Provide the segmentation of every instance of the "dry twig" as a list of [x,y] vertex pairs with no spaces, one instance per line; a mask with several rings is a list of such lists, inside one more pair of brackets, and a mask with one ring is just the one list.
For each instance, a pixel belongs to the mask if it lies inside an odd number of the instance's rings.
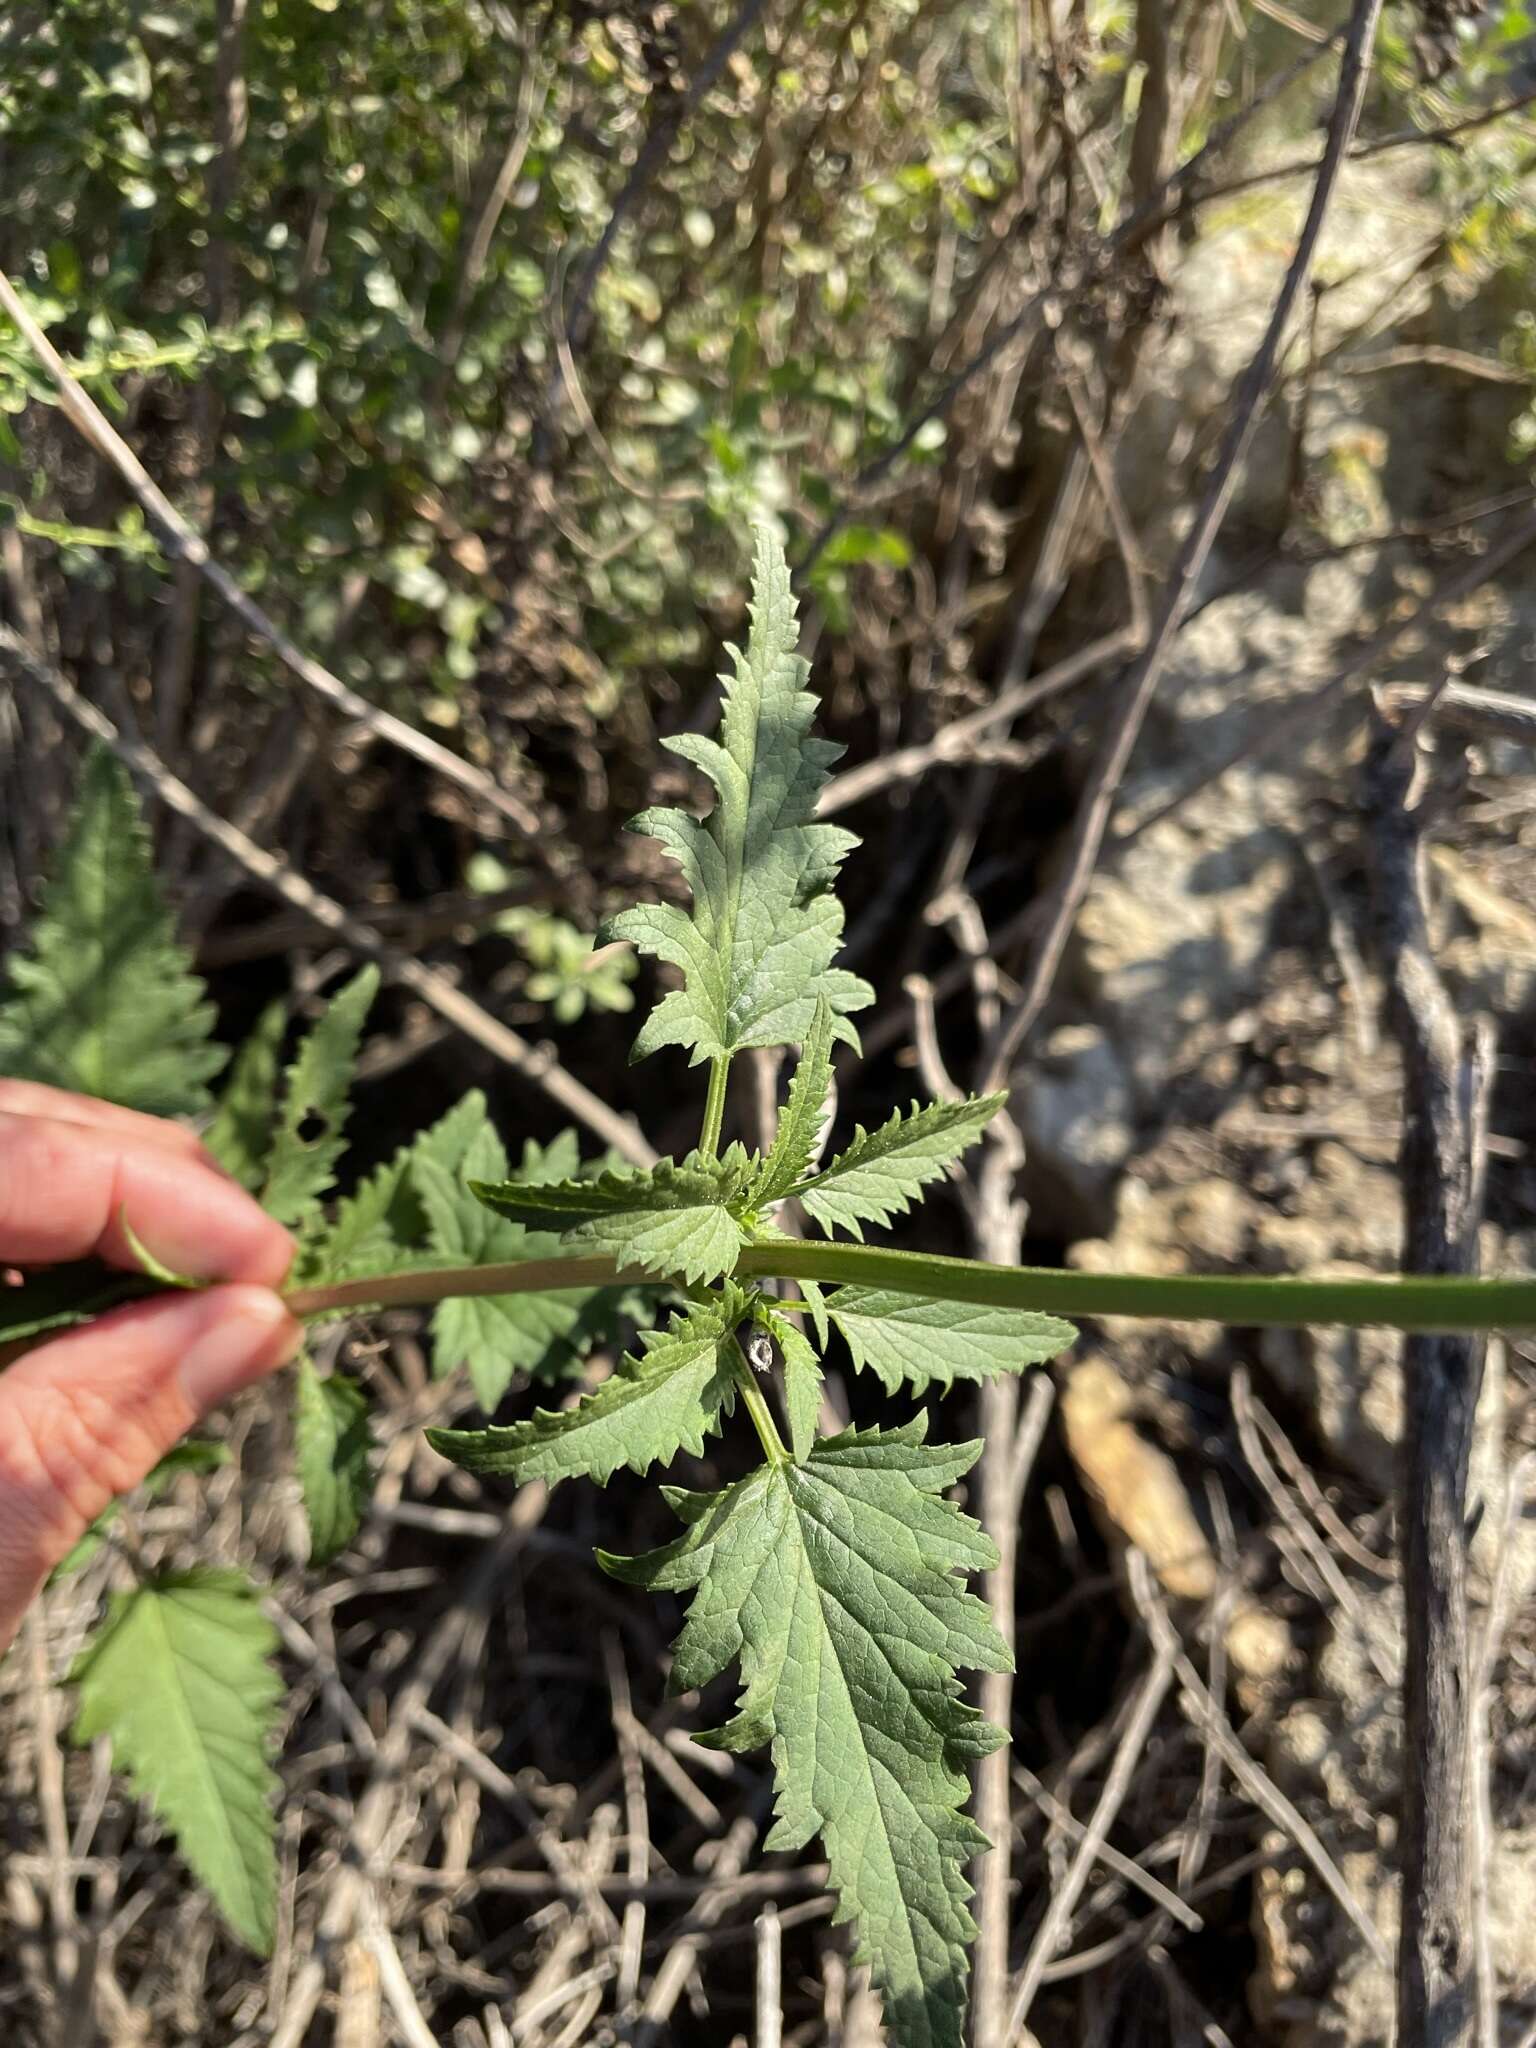
[[[1405,1418],[1401,1543],[1405,1604],[1404,1714],[1401,1841],[1403,1914],[1398,1960],[1398,2048],[1473,2048],[1476,2037],[1477,1922],[1469,1802],[1469,1762],[1474,1679],[1466,1597],[1468,1476],[1483,1363],[1483,1341],[1467,1336],[1426,1335],[1407,1338],[1403,1351]],[[1380,937],[1405,1075],[1405,1120],[1401,1164],[1405,1204],[1404,1271],[1415,1273],[1476,1273],[1492,1036],[1479,1031],[1469,1047],[1433,962],[1424,880],[1424,804],[1416,786],[1419,760],[1412,741],[1382,720],[1374,736],[1366,771],[1366,795]]]
[[1052,1961],[1069,1930],[1078,1900],[1102,1845],[1123,1804],[1173,1676],[1176,1646],[1165,1640],[1155,1643],[1153,1660],[1142,1679],[1092,1815],[1084,1828],[1061,1884],[1054,1889],[1045,1914],[1035,1934],[1013,1998],[1003,2039],[1009,2048],[1018,2048],[1045,1966]]

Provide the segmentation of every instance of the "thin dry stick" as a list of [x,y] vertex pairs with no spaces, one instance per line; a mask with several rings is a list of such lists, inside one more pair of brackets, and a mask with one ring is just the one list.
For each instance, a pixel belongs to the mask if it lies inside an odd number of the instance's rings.
[[[1100,1841],[1096,1858],[1108,1870],[1123,1878],[1191,1932],[1201,1932],[1205,1924],[1200,1914],[1177,1892],[1166,1885],[1132,1857],[1124,1854],[1106,1841]],[[1075,1841],[1081,1841],[1088,1830],[1027,1766],[1015,1764],[1013,1773],[1018,1782],[1058,1829]]]
[[[532,1899],[546,1899],[560,1892],[560,1883],[549,1871],[493,1866],[456,1872],[398,1861],[389,1868],[392,1881],[423,1891],[445,1891],[464,1898],[481,1891]],[[713,1880],[708,1875],[651,1877],[638,1894],[629,1878],[618,1872],[600,1875],[595,1881],[600,1896],[622,1902],[633,1896],[643,1896],[647,1904],[690,1903],[709,1890]],[[743,1901],[806,1892],[825,1893],[830,1879],[826,1865],[802,1865],[788,1870],[755,1872],[738,1877],[731,1889]],[[26,1859],[14,1860],[12,1865],[30,1873],[32,1865]]]
[[1093,418],[1076,369],[1061,362],[1062,384],[1071,405],[1125,574],[1129,612],[1128,629],[1138,650],[1144,642],[1151,621],[1147,592],[1148,572],[1145,558],[1116,477],[1113,456]]
[[972,762],[976,738],[993,726],[1016,718],[1097,670],[1135,652],[1142,641],[1131,625],[1101,636],[1029,679],[1008,686],[987,704],[945,725],[928,741],[898,749],[835,776],[824,786],[818,806],[818,816],[827,817],[897,782],[913,780],[945,761]]
[[62,411],[90,446],[116,470],[138,500],[175,559],[192,564],[222,600],[257,637],[265,641],[292,674],[343,712],[362,730],[399,748],[493,807],[539,844],[539,820],[531,808],[480,770],[406,723],[368,703],[316,660],[305,654],[212,556],[208,546],[158,488],[141,463],[78,382],[4,274],[0,270],[0,304],[55,382]]
[[711,1872],[711,1884],[686,1916],[681,1934],[670,1949],[654,1979],[634,2035],[633,2048],[651,2048],[664,2039],[671,2016],[702,1951],[708,1946],[708,1930],[716,1924],[734,1895],[735,1881],[739,1878],[760,1830],[757,1818],[750,1813],[737,1818],[719,1846]]
[[[1009,1649],[1014,1641],[1018,1536],[1022,1501],[1054,1400],[1055,1386],[1047,1373],[1032,1374],[1021,1418],[1018,1380],[1005,1374],[985,1384],[980,1397],[981,1433],[987,1446],[978,1472],[982,1522],[998,1551],[998,1563],[987,1575],[984,1595]],[[1007,1752],[1001,1748],[982,1760],[977,1773],[977,1820],[992,1846],[975,1867],[977,1924],[973,2025],[976,2048],[1001,2048],[1009,1990],[1009,1947],[1013,1835],[1012,1789]],[[1005,1116],[995,1119],[979,1175],[974,1230],[976,1251],[984,1258],[1016,1259],[1022,1245],[1023,1211],[1012,1194],[1024,1151],[1015,1126]],[[1005,1729],[1011,1728],[1014,1680],[1011,1672],[984,1674],[979,1702],[986,1719]]]
[[423,1704],[412,1708],[412,1724],[439,1749],[455,1758],[470,1776],[494,1794],[515,1815],[570,1901],[586,1914],[597,1938],[616,1941],[620,1926],[576,1854],[534,1806],[520,1787],[493,1761]]
[[[1155,1644],[1172,1646],[1186,1715],[1215,1743],[1240,1787],[1260,1810],[1291,1839],[1351,1921],[1370,1953],[1383,1968],[1391,1968],[1391,1952],[1380,1932],[1353,1893],[1346,1878],[1310,1824],[1247,1752],[1224,1712],[1181,1647],[1164,1599],[1141,1553],[1132,1550],[1128,1558],[1130,1589]],[[1205,1887],[1197,1887],[1191,1896],[1200,1896]]]
[[1319,1484],[1263,1403],[1251,1398],[1250,1405],[1255,1428],[1270,1447],[1282,1470],[1295,1486],[1317,1522],[1349,1560],[1378,1579],[1391,1581],[1399,1577],[1396,1561],[1379,1558],[1364,1546],[1326,1497]]
[[439,2043],[422,2013],[398,1950],[389,1932],[374,1888],[370,1885],[365,1888],[360,1916],[365,1944],[375,1960],[384,1996],[406,2048],[439,2048]]
[[604,1961],[557,1985],[549,1992],[520,2010],[512,2031],[514,2041],[529,2042],[538,2024],[559,2011],[574,1999],[604,1985],[614,1975],[614,1964],[610,1961]]
[[[611,1698],[614,1731],[621,1758],[626,1818],[626,1860],[628,1877],[642,1887],[650,1874],[650,1828],[644,1770],[634,1737],[635,1720],[627,1671],[616,1630],[604,1631],[603,1647]],[[619,2014],[630,2011],[638,1998],[647,1909],[643,1897],[635,1896],[625,1904],[616,1996]]]
[[767,1904],[759,1915],[756,1925],[755,2031],[754,2048],[782,2048],[782,1942],[779,1916],[773,1904]]
[[331,2048],[379,2048],[383,2034],[383,1997],[378,1960],[366,1940],[358,1939],[349,1943],[343,1955],[336,2001],[337,2009]]
[[[1206,1684],[1217,1701],[1226,1698],[1229,1678],[1229,1638],[1234,1613],[1238,1610],[1240,1559],[1237,1536],[1226,1491],[1214,1470],[1204,1474],[1206,1500],[1217,1539],[1220,1573],[1214,1596],[1208,1606],[1204,1627]],[[1209,1857],[1221,1795],[1222,1773],[1220,1753],[1207,1734],[1202,1745],[1200,1781],[1191,1818],[1185,1818],[1175,1880],[1186,1890],[1194,1884]]]
[[1246,1367],[1238,1367],[1231,1380],[1232,1406],[1241,1446],[1250,1468],[1306,1561],[1351,1624],[1383,1682],[1394,1687],[1401,1680],[1402,1644],[1395,1627],[1384,1626],[1347,1580],[1328,1547],[1291,1498],[1267,1454],[1254,1417],[1250,1382]]
[[519,177],[548,93],[547,85],[540,91],[541,78],[531,50],[525,48],[514,129],[465,246],[464,257],[456,281],[453,301],[439,345],[439,359],[444,370],[452,370],[462,350],[470,305],[480,284],[499,222]]
[[253,878],[362,956],[376,960],[384,971],[466,1035],[553,1098],[595,1134],[637,1165],[650,1165],[656,1156],[634,1125],[616,1112],[561,1067],[551,1049],[536,1047],[497,1020],[440,974],[394,949],[376,931],[316,889],[291,868],[216,815],[141,742],[124,735],[59,672],[37,658],[9,628],[0,623],[0,667],[8,663],[40,687],[81,728],[101,741],[169,807],[185,818]]
[[[648,1764],[699,1826],[710,1834],[718,1833],[723,1824],[721,1813],[712,1800],[696,1784],[670,1749],[655,1737],[647,1726],[632,1714],[627,1716],[620,1711],[615,1717],[621,1728],[626,1729],[638,1757]],[[693,1747],[693,1757],[712,1762],[716,1753]]]
[[[248,122],[248,97],[244,67],[244,39],[249,0],[217,0],[212,114],[214,154],[207,173],[207,208],[213,227],[208,243],[204,278],[206,317],[211,328],[232,326],[238,307],[228,231]],[[174,598],[155,686],[157,743],[170,751],[180,735],[197,642],[200,584],[195,564],[185,558],[177,565]],[[193,407],[195,461],[202,478],[197,490],[199,526],[208,527],[215,502],[211,477],[225,408],[217,381],[205,376],[197,386]]]
[[1528,745],[1536,743],[1536,703],[1527,697],[1481,689],[1456,682],[1448,674],[1443,683],[1432,688],[1424,685],[1385,685],[1380,694],[1385,707],[1407,709],[1416,727],[1430,711],[1440,721],[1473,733],[1511,739]]
[[1035,677],[1006,682],[989,703],[945,725],[928,741],[891,752],[835,777],[822,789],[817,815],[825,817],[864,799],[895,782],[913,780],[944,761],[976,762],[976,739],[995,725],[1010,722],[1099,669],[1140,651],[1146,640],[1148,624],[1145,566],[1113,470],[1111,459],[1089,414],[1074,371],[1063,366],[1063,381],[1126,573],[1130,616],[1125,624],[1058,661]]
[[75,1984],[80,1958],[74,1885],[69,1873],[70,1842],[62,1749],[60,1742],[60,1695],[48,1669],[47,1628],[43,1609],[35,1606],[26,1617],[25,1629],[29,1687],[32,1697],[38,1806],[42,1820],[49,1867],[48,1889],[53,1932],[56,1987],[63,1994]]
[[[1162,802],[1110,842],[1110,857],[1118,855],[1238,765],[1261,756],[1280,742],[1294,744],[1298,730],[1338,703],[1347,684],[1367,674],[1403,640],[1483,586],[1536,543],[1535,515],[1513,525],[1481,556],[1428,595],[1408,617],[1391,620],[1315,689],[1287,700],[1281,709]],[[994,957],[1002,958],[1039,929],[1050,902],[1037,898],[995,929],[991,945]],[[893,1001],[882,1017],[862,1034],[866,1062],[906,1035],[911,1025],[907,1003]],[[971,979],[970,962],[961,960],[948,966],[932,978],[932,995],[937,1004],[946,1001]],[[1036,680],[1043,683],[1052,670]]]
[[[597,244],[582,264],[562,327],[569,337],[572,355],[580,355],[589,337],[591,307],[596,285],[613,251],[620,230],[662,166],[681,127],[716,82],[733,53],[764,11],[766,0],[746,0],[718,36],[695,71],[685,94],[660,110],[615,201]],[[545,433],[561,394],[562,374],[558,364],[545,401]]]
[[[1233,190],[1232,185],[1204,188],[1199,185],[1202,173],[1248,123],[1329,51],[1340,34],[1338,30],[1266,81],[1248,102],[1214,130],[1197,153],[1171,174],[1153,204],[1135,209],[1101,245],[1077,285],[1060,296],[1052,289],[1038,291],[1003,325],[908,420],[896,440],[858,474],[839,505],[829,514],[794,573],[795,585],[800,586],[831,541],[872,490],[898,465],[929,421],[947,416],[965,390],[1038,320],[1064,314],[1092,286],[1107,277],[1116,258],[1139,247],[1187,209]],[[1256,176],[1255,183],[1314,169],[1310,161]]]
[[1235,391],[1232,418],[1205,497],[1176,564],[1149,643],[1127,679],[1123,700],[1095,761],[1076,820],[1064,874],[1047,901],[1045,929],[1037,945],[1021,995],[986,1048],[984,1089],[1002,1085],[1024,1040],[1044,1006],[1098,861],[1117,793],[1182,620],[1225,514],[1254,434],[1295,300],[1311,271],[1318,241],[1359,118],[1381,0],[1354,0],[1327,143],[1298,247],[1277,297],[1264,338]]
[[314,1952],[294,1975],[279,2022],[272,2031],[269,2048],[300,2048],[325,1988],[328,1955],[355,1930],[366,1890],[376,1880],[372,1868],[386,1842],[402,1793],[402,1777],[416,1733],[416,1714],[425,1707],[476,1614],[493,1599],[529,1535],[541,1521],[548,1503],[547,1490],[537,1481],[519,1494],[497,1539],[486,1546],[467,1575],[462,1593],[432,1632],[392,1705],[388,1727],[378,1746],[368,1783],[356,1807],[350,1835],[351,1863],[338,1873],[321,1918]]
[[1009,2048],[1015,2048],[1024,2038],[1025,2025],[1046,1965],[1052,1961],[1069,1931],[1076,1906],[1099,1851],[1124,1802],[1156,1718],[1174,1676],[1174,1647],[1165,1641],[1155,1644],[1153,1659],[1138,1688],[1136,1698],[1098,1798],[1060,1885],[1056,1888],[1032,1942],[1014,1995],[1004,2038]]
[[626,470],[616,455],[598,423],[585,394],[557,302],[552,308],[556,350],[566,393],[576,413],[581,429],[613,482],[628,495],[650,504],[683,504],[703,502],[707,494],[701,487],[690,485],[654,486]]
[[[1468,1476],[1485,1350],[1477,1336],[1421,1335],[1406,1339],[1403,1355],[1405,1418],[1401,1549],[1405,1608],[1401,1841],[1403,1908],[1397,1977],[1398,2048],[1474,2048],[1477,2033],[1475,1896],[1468,1775],[1475,1682],[1466,1595]],[[1401,1166],[1405,1205],[1404,1271],[1413,1273],[1476,1274],[1491,1045],[1480,1033],[1469,1048],[1432,958],[1425,885],[1424,802],[1419,790],[1417,749],[1405,754],[1400,732],[1382,719],[1372,739],[1365,784],[1379,932],[1391,999],[1390,1012],[1403,1055],[1405,1111]]]

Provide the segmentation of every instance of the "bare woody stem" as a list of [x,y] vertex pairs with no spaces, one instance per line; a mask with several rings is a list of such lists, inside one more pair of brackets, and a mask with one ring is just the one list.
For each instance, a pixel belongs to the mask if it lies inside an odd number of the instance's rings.
[[[1413,1277],[1323,1280],[1277,1277],[1106,1274],[1006,1266],[856,1245],[784,1242],[744,1250],[734,1272],[740,1282],[771,1277],[883,1287],[962,1303],[1081,1316],[1215,1322],[1234,1327],[1336,1325],[1436,1332],[1536,1328],[1536,1278]],[[300,1319],[370,1307],[426,1305],[454,1297],[658,1283],[658,1276],[620,1267],[607,1258],[586,1257],[390,1273],[289,1292],[288,1307]]]

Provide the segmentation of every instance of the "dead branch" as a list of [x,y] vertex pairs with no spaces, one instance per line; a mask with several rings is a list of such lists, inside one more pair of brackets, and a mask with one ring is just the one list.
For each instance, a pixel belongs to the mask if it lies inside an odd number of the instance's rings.
[[[1401,1842],[1403,1905],[1398,1961],[1398,2048],[1475,2048],[1477,1938],[1468,1763],[1474,1693],[1466,1591],[1468,1476],[1484,1357],[1480,1337],[1412,1336],[1404,1344],[1405,1424],[1401,1513],[1405,1617]],[[1428,927],[1423,810],[1413,740],[1381,720],[1373,737],[1364,783],[1379,936],[1390,988],[1390,1011],[1404,1064],[1405,1121],[1401,1157],[1405,1210],[1404,1271],[1430,1274],[1476,1273],[1487,1104],[1492,1065],[1489,1032],[1466,1038],[1433,961]]]
[[[660,109],[615,200],[598,241],[582,265],[562,325],[573,356],[580,356],[589,338],[592,302],[596,285],[610,257],[620,230],[659,172],[684,122],[715,84],[731,56],[765,10],[766,0],[744,0],[694,71],[686,92]],[[563,372],[558,364],[545,400],[545,432],[559,402],[563,386]]]

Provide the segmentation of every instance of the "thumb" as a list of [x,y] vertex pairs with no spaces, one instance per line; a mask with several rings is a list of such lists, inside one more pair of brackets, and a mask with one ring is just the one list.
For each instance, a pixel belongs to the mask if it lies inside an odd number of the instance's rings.
[[226,1285],[129,1307],[29,1352],[0,1376],[0,1646],[4,1646],[31,1595],[111,1499],[134,1488],[200,1416],[294,1355],[301,1332],[274,1292],[250,1285]]

